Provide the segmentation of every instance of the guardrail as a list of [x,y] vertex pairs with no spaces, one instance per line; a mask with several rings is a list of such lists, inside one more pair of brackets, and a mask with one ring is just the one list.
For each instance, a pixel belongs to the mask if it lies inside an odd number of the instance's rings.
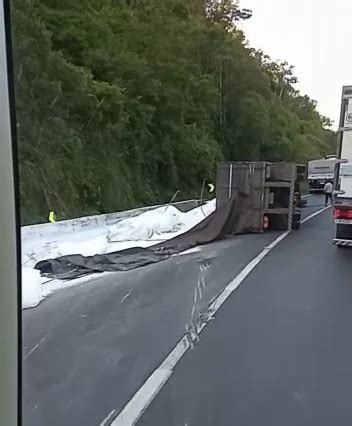
[[182,212],[186,212],[202,204],[202,201],[198,199],[192,199],[168,204],[142,207],[125,211],[99,215],[87,216],[66,220],[59,221],[54,223],[47,223],[24,226],[21,229],[22,240],[27,240],[34,238],[46,237],[50,234],[52,236],[66,234],[73,232],[77,232],[91,230],[97,228],[101,229],[102,227],[114,225],[123,219],[136,216],[144,212],[160,207],[171,205],[177,208]]

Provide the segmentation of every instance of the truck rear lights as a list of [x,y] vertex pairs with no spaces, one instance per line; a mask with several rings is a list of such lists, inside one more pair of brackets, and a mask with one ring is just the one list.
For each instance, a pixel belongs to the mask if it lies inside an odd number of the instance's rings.
[[334,210],[333,214],[335,219],[352,219],[352,209],[334,209]]

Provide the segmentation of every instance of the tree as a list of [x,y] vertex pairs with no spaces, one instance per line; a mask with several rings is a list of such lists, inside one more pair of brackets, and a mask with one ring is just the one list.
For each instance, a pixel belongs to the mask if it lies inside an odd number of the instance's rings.
[[236,28],[236,21],[240,18],[238,2],[227,0],[82,0],[78,2],[67,0],[13,0],[13,10],[22,210],[23,223],[33,223],[46,220],[48,212],[53,209],[59,219],[80,215],[115,211],[141,205],[166,202],[180,188],[183,198],[199,196],[204,178],[214,178],[217,162],[223,160],[240,160],[305,161],[334,151],[334,135],[329,128],[330,120],[319,115],[315,102],[297,92],[287,76],[292,75],[293,69],[289,64],[273,62],[267,55],[248,46],[244,34]]

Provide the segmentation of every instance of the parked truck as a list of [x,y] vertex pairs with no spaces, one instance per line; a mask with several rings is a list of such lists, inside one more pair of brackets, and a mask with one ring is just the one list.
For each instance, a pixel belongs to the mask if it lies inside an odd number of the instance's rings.
[[334,177],[335,168],[336,162],[336,154],[332,155],[329,155],[322,159],[316,160],[312,160],[308,162],[308,181],[310,193],[318,192],[322,192],[326,183],[329,181],[333,181]]
[[334,218],[336,226],[336,233],[333,242],[336,246],[341,247],[352,246],[352,86],[343,86],[340,119],[338,133],[337,156],[335,171],[334,188],[335,192],[334,211]]

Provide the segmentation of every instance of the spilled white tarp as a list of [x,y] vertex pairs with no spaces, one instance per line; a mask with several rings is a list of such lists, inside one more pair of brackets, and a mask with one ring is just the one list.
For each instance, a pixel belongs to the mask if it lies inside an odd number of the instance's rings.
[[42,285],[40,273],[39,271],[27,266],[22,266],[22,308],[29,308],[37,306],[41,301],[43,297],[42,290]]
[[[83,217],[81,224],[79,219],[72,221],[72,228],[65,226],[65,232],[61,232],[59,223],[26,228],[22,228],[22,308],[28,308],[37,306],[43,298],[52,292],[65,286],[62,281],[56,280],[48,282],[45,278],[40,277],[39,272],[34,269],[35,264],[42,260],[73,254],[80,254],[87,256],[112,252],[134,247],[147,247],[162,241],[170,239],[189,230],[215,210],[216,203],[214,199],[203,206],[195,208],[185,213],[181,212],[175,206],[164,206],[143,212],[136,216],[123,219],[116,223],[111,225],[105,220],[101,220],[97,217],[89,221],[89,226],[84,226],[88,219]],[[78,283],[82,283],[82,279],[73,280]],[[71,280],[69,286],[74,285]]]

